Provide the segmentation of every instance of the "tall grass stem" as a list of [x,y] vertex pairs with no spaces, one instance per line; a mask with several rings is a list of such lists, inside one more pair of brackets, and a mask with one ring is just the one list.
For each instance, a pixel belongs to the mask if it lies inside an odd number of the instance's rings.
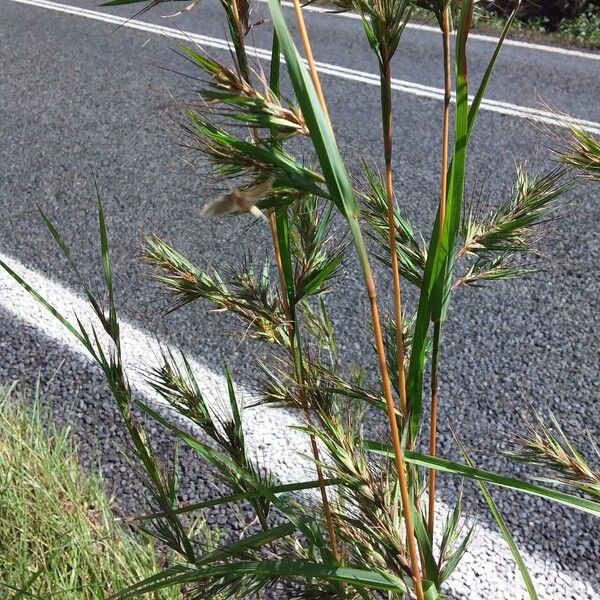
[[[406,527],[412,575],[414,579],[417,600],[424,600],[424,595],[417,549],[407,478],[407,473],[396,415],[396,410],[393,398],[390,378],[387,369],[385,350],[380,317],[378,308],[376,287],[366,247],[358,219],[358,211],[354,210],[346,214],[363,275],[370,306],[378,364],[380,372],[396,465],[397,469],[402,501],[402,509]],[[302,41],[308,65],[309,76],[313,84],[324,113],[333,132],[327,111],[320,83],[313,57],[300,5],[298,0],[294,0],[295,16]]]
[[385,184],[387,200],[387,209],[388,231],[393,288],[394,314],[396,333],[397,359],[398,382],[401,414],[407,418],[407,402],[405,376],[405,348],[403,328],[401,285],[397,251],[394,209],[394,197],[392,167],[393,139],[391,69],[390,60],[387,49],[383,49],[381,80],[381,99],[384,145],[385,175]]
[[387,368],[384,343],[381,324],[377,302],[377,291],[360,226],[357,217],[350,215],[349,224],[353,237],[363,274],[371,312],[376,351],[386,405],[386,410],[389,423],[391,440],[398,477],[402,503],[402,511],[405,522],[412,574],[414,581],[417,600],[425,600],[422,582],[409,493],[406,464],[397,421],[395,404],[393,399],[391,382]]
[[293,4],[296,21],[301,39],[310,77],[316,92],[323,111],[331,127],[331,121],[320,81],[318,76],[310,42],[302,12],[302,8],[299,0],[293,0]]
[[[451,76],[450,35],[450,18],[449,7],[445,6],[441,18],[443,46],[444,76],[444,101],[442,127],[442,158],[439,208],[438,215],[439,237],[442,237],[445,224],[445,213],[447,193],[448,169],[450,108],[452,85]],[[438,383],[438,371],[439,349],[441,330],[441,322],[437,320],[434,324],[431,387],[430,421],[429,454],[435,457],[437,450]],[[433,539],[435,523],[435,505],[436,471],[431,469],[428,474],[428,529],[429,537]]]

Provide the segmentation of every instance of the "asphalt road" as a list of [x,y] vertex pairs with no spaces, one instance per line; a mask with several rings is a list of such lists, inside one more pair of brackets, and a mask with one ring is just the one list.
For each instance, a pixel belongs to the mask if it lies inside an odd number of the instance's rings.
[[[179,41],[82,17],[4,0],[0,5],[0,251],[70,289],[77,287],[42,226],[35,207],[39,204],[53,217],[76,252],[85,275],[98,278],[97,241],[92,173],[96,175],[106,204],[123,318],[135,326],[185,349],[209,369],[219,373],[226,360],[239,382],[249,386],[256,382],[254,348],[232,336],[236,324],[225,314],[210,314],[197,305],[163,318],[164,300],[136,259],[141,231],[157,231],[195,260],[235,264],[247,249],[260,258],[269,241],[266,231],[248,220],[204,221],[197,215],[202,202],[220,191],[203,165],[180,149],[169,113],[175,97],[189,89],[190,81],[162,68],[188,69],[172,50]],[[480,466],[520,473],[497,454],[521,428],[517,411],[551,409],[571,433],[578,433],[584,425],[598,433],[598,289],[600,190],[584,185],[570,196],[575,208],[542,241],[548,270],[524,280],[457,293],[447,331],[442,374],[441,452],[455,455],[447,426],[455,426]],[[129,506],[136,496],[132,479],[112,447],[122,436],[100,378],[94,368],[8,299],[10,290],[0,282],[0,382],[41,379],[45,399],[57,421],[71,423],[80,440],[85,463],[99,458],[122,506]],[[498,492],[494,496],[527,556],[542,598],[599,598],[600,590],[598,521],[543,502]],[[504,49],[487,97],[520,106],[544,108],[541,103],[581,119],[600,123],[600,61],[511,45]],[[527,159],[530,169],[542,171],[552,167],[548,150],[562,130],[514,116],[487,111],[480,115],[470,154],[468,194],[485,202],[498,202],[509,190],[516,160]],[[398,91],[395,96],[397,194],[410,215],[422,229],[431,221],[436,201],[439,157],[436,148],[441,108],[440,101]],[[378,87],[324,74],[323,81],[341,148],[356,172],[359,156],[380,156]],[[475,577],[489,598],[521,598],[520,582],[511,563],[492,558],[494,526],[475,490],[467,485],[467,504],[481,522],[481,544],[489,562],[472,558],[452,587],[456,598],[479,598],[471,589]],[[317,60],[356,70],[377,73],[357,21],[339,16],[306,15]],[[364,326],[367,312],[355,269],[339,280],[339,291],[332,296],[343,352],[349,363],[363,362],[368,336]],[[412,29],[407,30],[394,70],[398,79],[440,88],[439,36]],[[209,0],[194,12],[168,21],[151,12],[140,17],[143,21],[224,39],[226,28],[216,3]],[[213,492],[206,475],[187,458],[184,471],[188,499]],[[471,77],[477,81],[493,45],[473,39]],[[440,497],[451,503],[460,482],[442,477]],[[252,44],[269,48],[269,25],[252,29]],[[255,19],[266,16],[265,4],[255,5]],[[209,518],[223,524],[225,516],[215,513]],[[131,16],[131,7],[111,13]],[[163,15],[174,11],[176,5],[163,7]],[[380,274],[382,289],[387,285],[385,274]]]

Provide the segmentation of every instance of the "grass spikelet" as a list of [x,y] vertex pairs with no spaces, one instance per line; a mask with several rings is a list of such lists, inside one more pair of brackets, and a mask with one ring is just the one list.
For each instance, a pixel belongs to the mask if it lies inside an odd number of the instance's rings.
[[[540,414],[535,411],[532,424],[525,422],[527,433],[517,438],[516,442],[520,446],[520,450],[509,453],[512,458],[543,470],[549,479],[576,489],[594,498],[600,499],[600,471],[592,466],[568,438],[560,424],[554,415],[550,413],[548,425]],[[589,441],[595,455],[596,463],[600,458],[600,447],[597,441],[588,433]]]
[[588,133],[573,126],[570,130],[571,135],[568,141],[568,149],[563,153],[559,153],[558,159],[565,164],[576,170],[585,177],[593,181],[600,182],[600,142]]

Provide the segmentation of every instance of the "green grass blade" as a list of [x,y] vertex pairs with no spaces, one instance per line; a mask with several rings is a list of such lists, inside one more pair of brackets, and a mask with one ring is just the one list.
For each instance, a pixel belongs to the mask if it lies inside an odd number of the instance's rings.
[[449,299],[451,275],[453,267],[453,250],[458,234],[462,211],[467,146],[488,84],[504,41],[516,14],[513,12],[507,21],[470,107],[468,105],[468,90],[466,45],[472,1],[463,0],[460,23],[457,36],[456,67],[457,90],[456,97],[455,138],[454,151],[448,177],[448,194],[446,202],[446,211],[447,217],[441,239],[438,234],[439,228],[437,217],[433,228],[426,269],[419,299],[419,304],[408,374],[408,393],[411,409],[410,434],[411,440],[416,437],[419,426],[421,411],[423,378],[425,366],[427,337],[430,321],[444,318]]
[[244,444],[244,438],[242,416],[229,369],[226,366],[225,373],[230,404],[235,431],[235,434],[243,448]]
[[88,339],[81,334],[69,321],[66,317],[65,317],[51,304],[33,288],[21,277],[4,262],[0,258],[0,267],[4,269],[12,278],[52,315],[73,335],[82,343],[87,350],[93,354],[93,349]]
[[272,38],[271,55],[269,77],[269,86],[276,98],[280,98],[281,76],[281,65],[280,46],[278,37],[275,30]]
[[447,580],[458,566],[467,549],[472,537],[474,529],[471,528],[451,556],[445,565],[440,575],[440,582],[442,583]]
[[438,590],[438,589],[434,582],[427,580],[423,580],[423,587],[425,600],[442,600],[442,597]]
[[[239,502],[260,497],[263,493],[257,490],[240,493],[232,494],[213,499],[191,504],[173,509],[172,514],[184,514],[225,504]],[[281,496],[293,492],[297,492],[317,488],[321,485],[317,479],[310,481],[285,484],[274,486],[268,488],[268,493],[274,495]],[[162,512],[156,512],[125,519],[132,522],[159,518],[166,515]],[[336,485],[341,482],[336,479],[325,479],[323,483],[326,486]]]
[[98,189],[96,187],[97,197],[97,205],[99,226],[101,247],[101,254],[103,273],[107,290],[112,299],[113,294],[112,277],[112,273],[109,254],[109,250],[108,237],[104,212]]
[[101,256],[103,275],[106,289],[108,296],[109,315],[108,317],[109,333],[116,344],[119,352],[120,350],[119,331],[119,327],[114,294],[112,271],[109,250],[108,236],[105,217],[102,203],[97,183],[95,181],[96,189],[98,219],[100,236]]
[[302,296],[308,296],[317,292],[321,287],[338,268],[341,264],[344,257],[343,252],[335,255],[324,265],[322,269],[315,273],[313,277],[305,282],[302,287]]
[[[421,512],[420,512],[413,507],[414,532],[417,539],[425,570],[428,579],[433,583],[439,583],[439,570],[437,562],[433,554],[433,550],[430,538],[427,529],[427,525]],[[437,598],[437,591],[436,590],[436,596],[432,597]]]
[[470,106],[468,120],[468,135],[470,137],[477,118],[480,106],[482,101],[498,57],[505,40],[511,28],[521,1],[519,0],[507,20],[503,28],[491,58],[487,66],[477,91]]
[[[476,481],[481,481],[555,502],[559,504],[585,512],[594,516],[600,516],[600,502],[595,501],[565,493],[560,491],[533,484],[514,478],[487,471],[438,457],[434,458],[430,456],[416,452],[406,450],[405,455],[406,462],[419,466],[445,473],[461,476]],[[387,456],[393,457],[393,450],[389,445],[371,441],[365,441],[365,447],[370,451]]]
[[102,309],[93,294],[88,284],[83,277],[80,272],[69,248],[61,235],[48,216],[38,207],[38,210],[45,225],[66,259],[70,268],[76,277],[93,309],[98,316],[102,313]]
[[457,36],[456,51],[456,101],[454,131],[454,147],[451,166],[448,175],[448,195],[446,199],[446,217],[438,250],[440,254],[438,258],[441,269],[437,274],[432,300],[432,321],[444,320],[450,292],[450,275],[453,265],[454,248],[460,227],[466,172],[467,150],[469,138],[469,109],[467,51],[467,42],[473,13],[473,0],[463,0]]
[[332,199],[338,208],[347,218],[358,218],[358,207],[350,180],[346,170],[329,123],[323,111],[306,67],[301,60],[290,33],[277,0],[268,0],[269,8],[296,97],[308,126],[313,144],[316,152]]
[[409,439],[414,440],[417,435],[421,418],[423,379],[425,368],[427,337],[431,320],[442,319],[447,301],[448,269],[460,222],[466,165],[466,155],[469,133],[468,88],[466,46],[473,0],[463,0],[460,23],[457,34],[456,65],[457,92],[456,96],[454,153],[448,176],[448,193],[446,199],[446,218],[441,236],[439,230],[439,212],[433,227],[426,266],[420,293],[407,381],[410,416],[409,431]]
[[406,593],[407,589],[402,581],[385,573],[350,567],[333,566],[305,561],[296,561],[284,560],[274,561],[265,560],[237,562],[207,567],[197,567],[193,565],[178,565],[153,576],[111,597],[115,600],[125,600],[154,592],[172,585],[190,583],[216,577],[241,577],[245,575],[263,578],[277,578],[282,579],[301,578],[305,580],[313,579],[350,585],[370,589],[400,593]]
[[478,485],[492,515],[497,524],[502,536],[507,543],[514,560],[522,576],[528,593],[531,600],[539,600],[532,580],[523,559],[512,535],[486,486],[482,481],[477,481]]
[[284,284],[287,297],[287,302],[289,307],[292,312],[292,317],[295,321],[295,307],[296,303],[292,257],[290,241],[289,219],[286,207],[276,209],[276,230],[284,280]]

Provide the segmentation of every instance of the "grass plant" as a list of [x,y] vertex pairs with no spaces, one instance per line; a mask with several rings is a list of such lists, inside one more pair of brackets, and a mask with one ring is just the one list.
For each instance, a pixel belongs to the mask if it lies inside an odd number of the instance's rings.
[[[179,557],[178,563],[120,591],[114,598],[131,598],[184,584],[196,599],[259,597],[275,585],[283,598],[409,598],[432,600],[445,597],[445,584],[457,568],[473,534],[464,528],[460,497],[443,525],[436,522],[436,473],[475,480],[514,557],[530,598],[536,598],[535,587],[489,488],[496,485],[600,516],[594,470],[584,468],[582,455],[543,428],[525,444],[520,460],[570,474],[555,480],[568,487],[561,489],[478,469],[466,453],[464,463],[437,456],[438,405],[455,401],[450,390],[440,398],[445,321],[454,316],[451,301],[454,290],[520,277],[536,267],[535,244],[563,205],[562,198],[574,183],[568,165],[546,173],[530,173],[518,166],[511,196],[485,214],[465,201],[467,162],[479,108],[515,13],[508,18],[476,90],[468,79],[469,37],[474,16],[474,0],[421,2],[441,28],[440,63],[446,95],[440,118],[440,162],[438,208],[429,236],[423,241],[396,201],[397,188],[392,167],[394,156],[392,64],[401,45],[404,26],[415,6],[410,0],[336,0],[340,9],[357,11],[380,69],[383,178],[365,160],[362,181],[351,180],[335,135],[299,3],[295,2],[294,19],[305,61],[277,0],[268,0],[274,32],[269,75],[251,68],[245,49],[249,7],[243,0],[222,0],[232,40],[231,65],[225,65],[196,48],[180,49],[195,70],[196,102],[183,102],[181,124],[190,148],[201,153],[217,176],[235,185],[227,196],[209,200],[202,212],[206,218],[247,214],[267,222],[273,253],[247,261],[235,272],[197,266],[165,240],[149,233],[144,240],[143,260],[173,299],[171,311],[199,301],[237,315],[246,338],[268,345],[272,359],[263,364],[264,382],[260,402],[284,405],[298,412],[300,429],[309,437],[315,477],[282,485],[250,454],[244,433],[244,410],[228,371],[228,408],[211,410],[186,356],[164,350],[161,366],[147,372],[148,383],[175,412],[193,425],[187,429],[130,388],[121,355],[121,339],[103,207],[99,196],[100,255],[105,291],[99,296],[80,275],[72,253],[47,215],[43,220],[77,276],[98,320],[94,327],[65,317],[5,264],[0,264],[79,340],[102,369],[130,435],[132,452],[142,469],[152,503],[150,512],[134,519]],[[377,376],[375,384],[340,360],[328,293],[350,259],[358,262],[369,307]],[[181,505],[177,498],[177,472],[163,466],[132,409],[136,406],[196,452],[230,488],[230,494],[192,505]],[[253,508],[255,528],[248,526],[242,538],[207,551],[196,537],[188,519],[206,508],[245,501]],[[562,161],[594,176],[595,144],[577,133],[573,152]],[[390,432],[384,439],[367,439],[362,428],[366,406],[381,414]],[[371,266],[374,259],[382,262],[392,282],[392,313],[388,315]],[[283,96],[280,71],[285,65],[293,99]],[[406,286],[413,287],[418,299],[413,305],[404,301]],[[297,156],[298,145],[312,149],[308,161]],[[294,493],[318,489],[319,501]],[[430,412],[424,410],[424,390],[429,387]],[[136,0],[113,0],[111,6]],[[339,239],[340,227],[350,242]]]
[[[96,476],[84,474],[77,460],[76,450],[69,431],[49,425],[36,396],[32,401],[14,387],[0,389],[0,471],[2,475],[0,490],[0,596],[7,599],[28,598],[58,598],[66,600],[101,600],[141,578],[149,576],[159,568],[159,561],[148,535],[134,535],[118,523],[100,479]],[[166,599],[179,597],[178,589],[158,591],[156,598]]]

